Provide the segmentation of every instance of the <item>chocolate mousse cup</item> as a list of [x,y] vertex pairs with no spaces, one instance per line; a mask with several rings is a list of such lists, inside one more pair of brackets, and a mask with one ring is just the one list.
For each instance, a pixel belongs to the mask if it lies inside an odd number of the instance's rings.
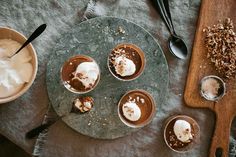
[[[110,73],[117,79],[123,81],[131,81],[137,79],[143,72],[145,68],[146,62],[145,55],[143,51],[137,46],[133,44],[127,43],[121,43],[123,44],[119,44],[114,48],[113,49],[108,56],[108,60],[107,62]],[[136,67],[134,74],[127,76],[122,76],[118,74],[117,73],[115,69],[114,64],[115,58],[120,56],[123,55],[127,58],[131,60],[132,60]]]
[[[156,107],[155,102],[151,95],[147,92],[143,90],[139,89],[135,89],[137,90],[131,90],[124,94],[121,98],[118,104],[118,115],[120,119],[123,123],[129,127],[136,128],[144,127],[145,126],[149,124],[153,119],[156,113]],[[129,102],[130,101],[134,102],[137,104],[141,111],[141,117],[136,121],[131,121],[125,117],[122,109],[123,105],[127,102]]]
[[[190,150],[196,145],[200,143],[200,128],[197,122],[192,118],[188,116],[184,115],[175,115],[177,116],[172,116],[166,120],[164,130],[164,138],[165,142],[170,149],[174,151],[179,153],[183,153],[188,151]],[[184,120],[188,122],[190,124],[191,128],[191,134],[193,138],[188,142],[186,143],[179,140],[178,139],[174,132],[174,125],[177,120]]]
[[[94,59],[88,56],[84,55],[77,55],[70,58],[65,62],[61,68],[60,75],[61,73],[61,79],[63,84],[65,88],[71,92],[78,94],[83,94],[87,93],[91,91],[96,87],[100,80],[100,70],[98,65]],[[82,82],[81,82],[77,79],[73,79],[74,77],[74,73],[76,70],[77,66],[84,62],[94,62],[97,66],[99,70],[99,73],[97,79],[93,85],[90,86],[92,87],[86,88],[85,87]]]

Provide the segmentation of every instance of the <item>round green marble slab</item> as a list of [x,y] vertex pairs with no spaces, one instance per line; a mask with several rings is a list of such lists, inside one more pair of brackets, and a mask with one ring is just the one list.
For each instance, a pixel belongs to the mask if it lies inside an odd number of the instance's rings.
[[[62,120],[69,126],[80,133],[92,137],[102,139],[113,139],[124,136],[139,129],[129,128],[120,121],[117,112],[117,105],[119,100],[127,91],[135,89],[142,89],[148,91],[153,97],[157,106],[157,115],[158,113],[158,106],[162,105],[166,95],[169,78],[167,62],[159,45],[155,39],[143,28],[127,20],[111,17],[100,17],[91,19],[74,26],[74,27],[61,37],[53,48],[52,54],[49,60],[47,68],[47,89],[52,106],[59,116],[66,115]],[[60,78],[60,68],[67,59],[77,54],[84,54],[93,57],[99,65],[101,70],[101,79],[97,87],[91,92],[83,95],[94,97],[95,104],[91,111],[83,114],[70,113],[72,102],[75,98],[79,96],[68,91],[62,84]],[[144,51],[146,58],[146,66],[142,75],[136,80],[129,82],[123,82],[116,79],[110,73],[107,66],[107,58],[112,49],[119,43],[131,43],[137,45]],[[123,34],[118,32],[118,27],[122,27],[126,32]]]

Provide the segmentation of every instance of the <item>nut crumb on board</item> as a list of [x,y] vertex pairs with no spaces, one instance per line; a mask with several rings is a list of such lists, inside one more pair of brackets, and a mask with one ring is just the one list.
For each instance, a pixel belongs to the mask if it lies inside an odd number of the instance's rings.
[[224,75],[227,78],[236,78],[236,34],[234,31],[234,27],[233,22],[231,19],[227,18],[223,21],[219,21],[216,25],[214,25],[211,27],[207,27],[202,30],[205,34],[205,46],[207,50],[207,57],[214,65],[216,69],[219,73]]

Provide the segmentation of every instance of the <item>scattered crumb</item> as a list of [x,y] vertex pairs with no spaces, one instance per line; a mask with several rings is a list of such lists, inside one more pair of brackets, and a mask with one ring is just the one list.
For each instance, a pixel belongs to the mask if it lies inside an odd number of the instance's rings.
[[142,97],[140,100],[143,105],[145,102],[145,101]]
[[132,99],[132,97],[130,95],[128,100],[131,101]]
[[125,34],[125,29],[124,31],[123,27],[119,26],[118,29],[118,33]]

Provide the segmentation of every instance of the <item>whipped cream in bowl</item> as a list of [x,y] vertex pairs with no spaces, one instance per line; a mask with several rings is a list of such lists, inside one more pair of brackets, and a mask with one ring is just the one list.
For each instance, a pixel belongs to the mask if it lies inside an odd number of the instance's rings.
[[13,100],[19,97],[23,94],[29,89],[33,82],[36,76],[38,64],[37,60],[37,56],[32,44],[30,44],[26,47],[23,49],[17,54],[11,58],[7,58],[16,52],[22,45],[27,39],[23,35],[16,31],[12,29],[4,27],[0,27],[0,35],[1,33],[0,42],[0,103],[5,103]]
[[98,65],[94,59],[88,56],[84,55],[77,55],[68,59],[63,65],[61,69],[61,79],[63,83],[64,86],[70,91],[74,93],[80,94],[87,93],[93,90],[97,85],[100,79],[100,70]]

